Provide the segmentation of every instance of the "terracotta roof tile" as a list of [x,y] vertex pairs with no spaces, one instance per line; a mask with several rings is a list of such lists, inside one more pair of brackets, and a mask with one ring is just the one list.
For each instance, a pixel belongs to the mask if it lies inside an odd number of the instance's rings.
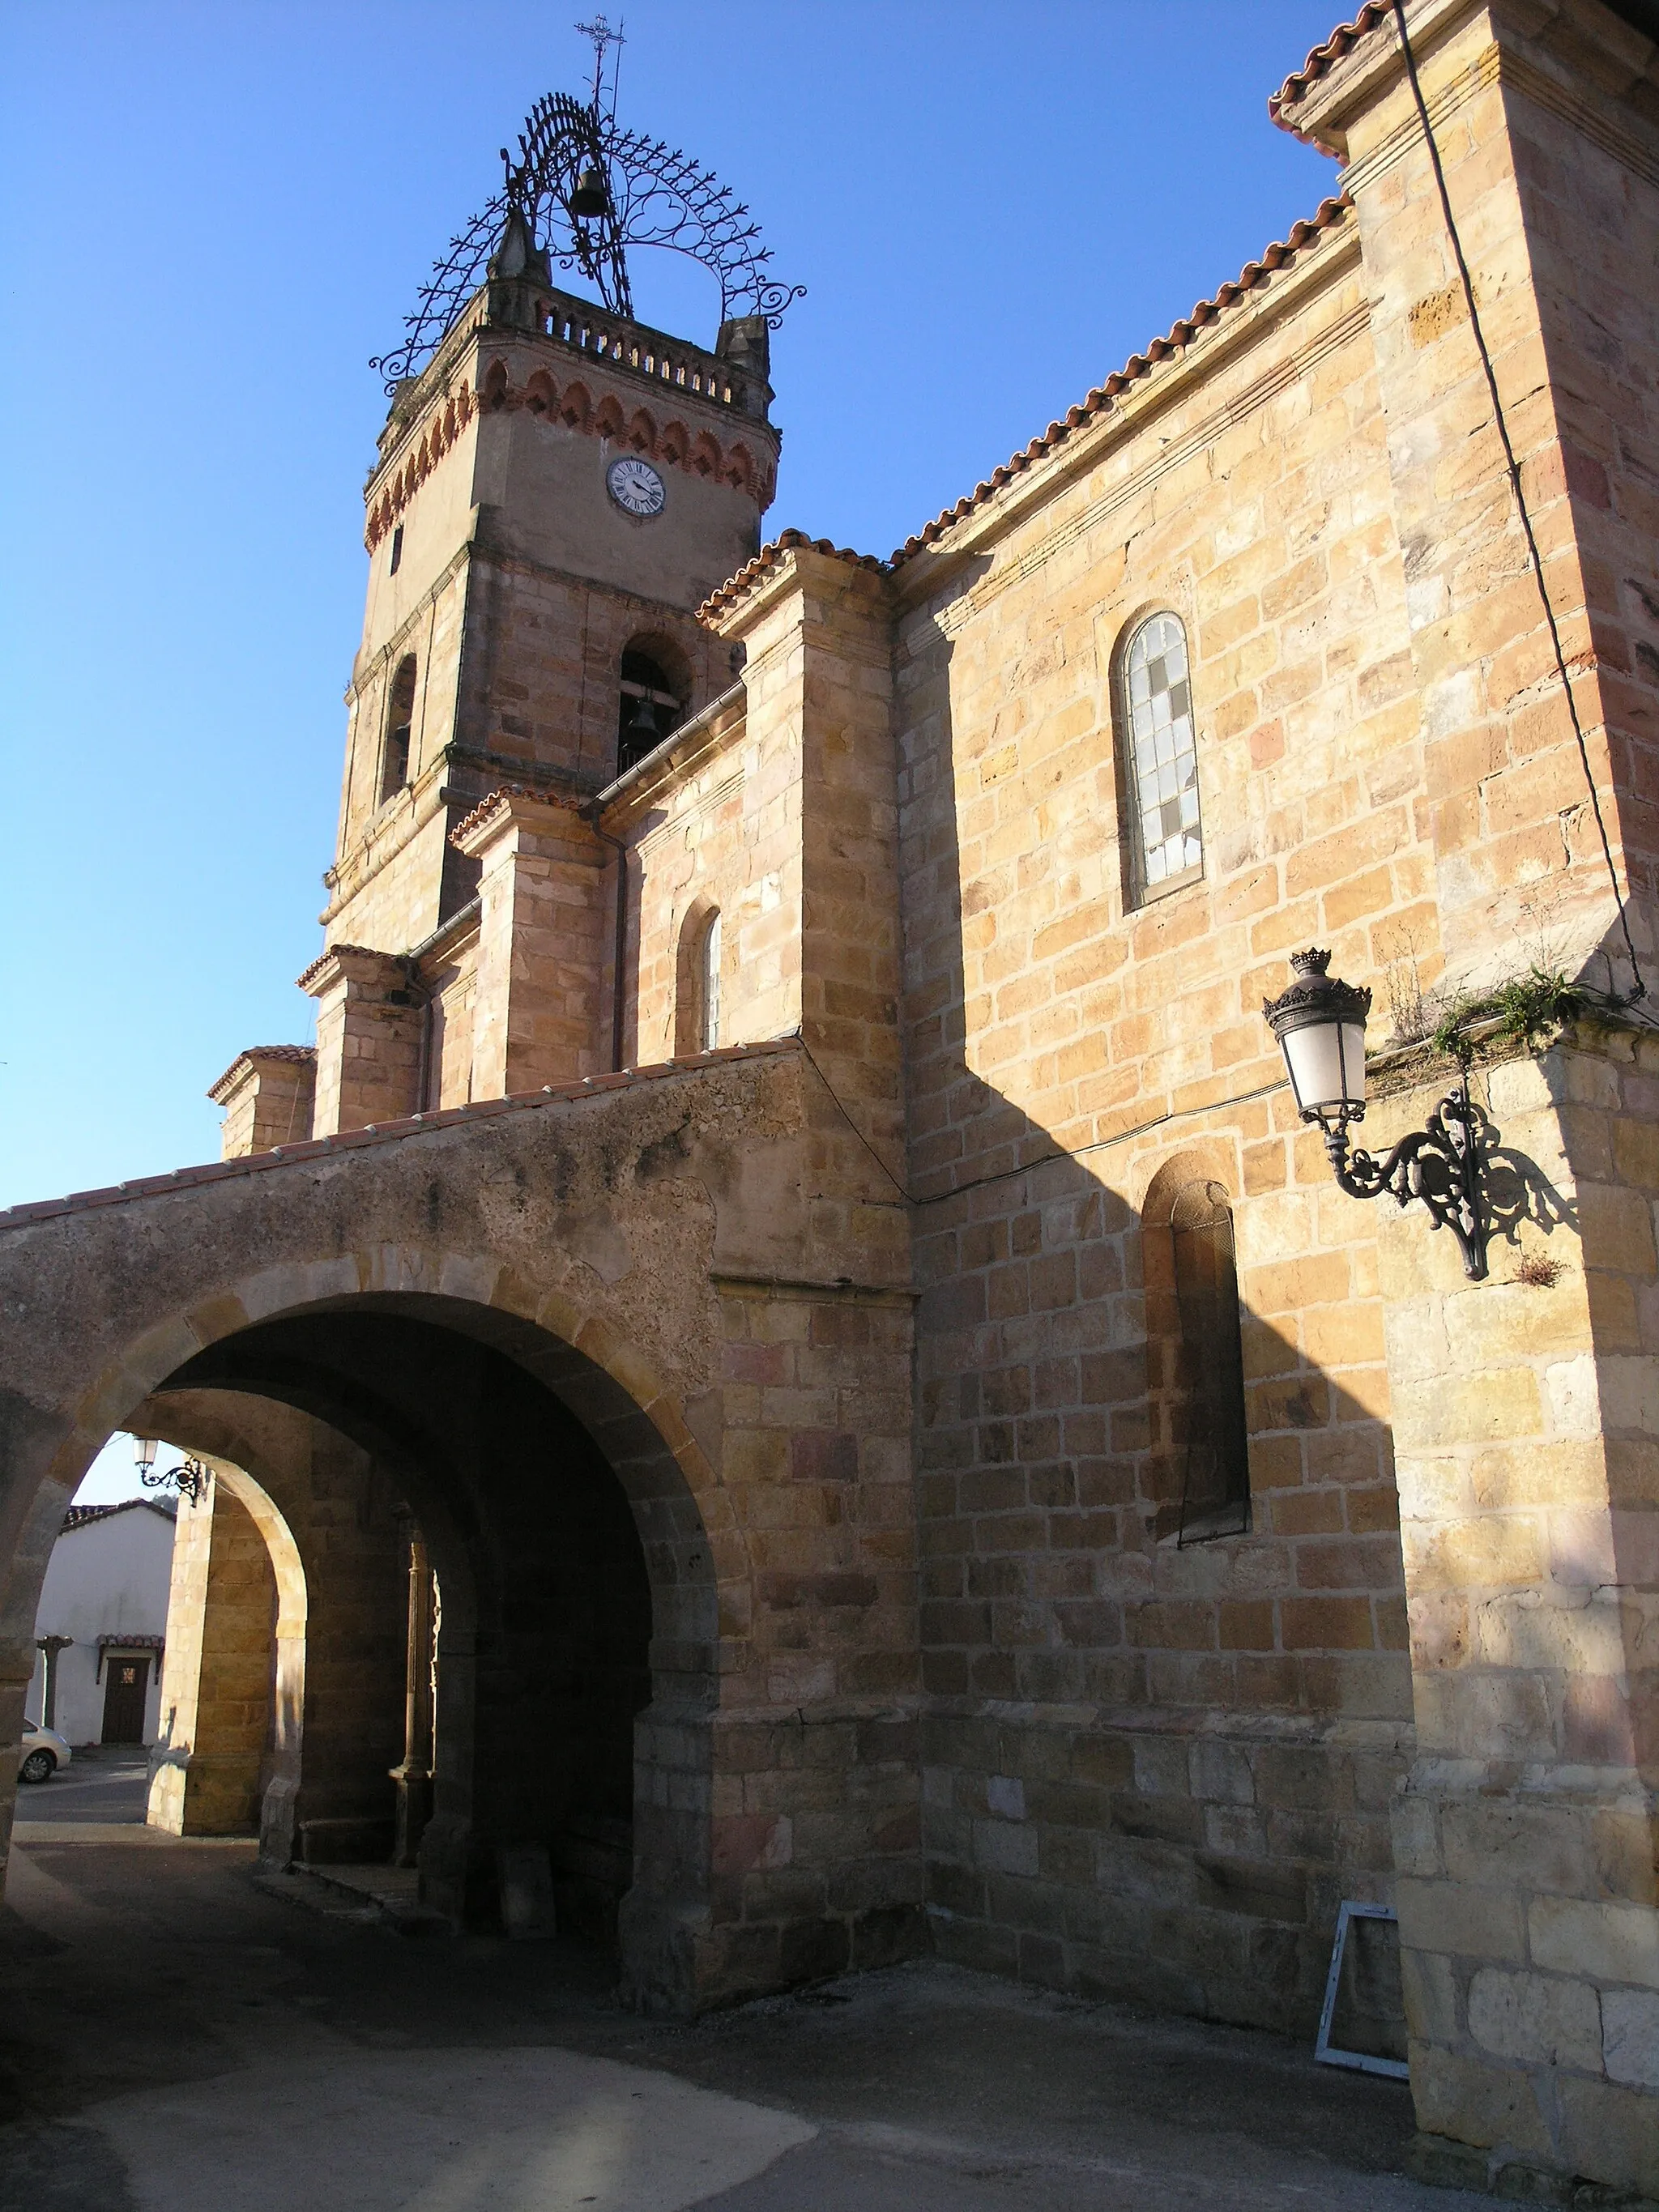
[[373,957],[396,957],[383,955],[374,949],[340,941],[329,945],[295,980],[295,987],[304,991],[320,975],[330,960],[337,955],[356,955]]
[[[134,1497],[113,1502],[70,1506],[64,1514],[63,1529],[66,1531],[142,1507],[171,1521],[176,1518],[177,1506],[173,1502],[159,1498]],[[144,1639],[134,1638],[121,1640],[137,1644]],[[100,1637],[100,1643],[111,1639]]]
[[1281,113],[1281,109],[1299,99],[1337,61],[1345,57],[1358,40],[1395,14],[1389,0],[1367,0],[1352,21],[1339,25],[1322,45],[1311,50],[1301,69],[1290,74],[1278,93],[1268,97],[1269,116],[1275,124],[1297,136],[1303,135]]
[[696,618],[704,623],[750,592],[795,549],[808,549],[848,563],[879,572],[888,566],[875,556],[861,555],[851,550],[836,547],[829,539],[813,539],[799,530],[786,528],[704,601],[696,611]]
[[448,834],[448,842],[457,845],[463,836],[484,823],[507,799],[518,797],[577,812],[583,811],[584,802],[572,796],[518,783],[507,783],[493,789],[457,823]]
[[325,1138],[308,1139],[230,1160],[183,1168],[163,1175],[0,1210],[0,1230],[27,1226],[43,1219],[259,1173],[299,1162],[322,1159],[371,1144],[398,1141],[462,1122],[526,1111],[714,1066],[799,1051],[799,1037],[792,1036],[711,1050],[609,1075],[587,1078],[531,1092],[408,1116]]
[[206,1092],[208,1097],[217,1100],[217,1093],[227,1085],[244,1064],[266,1060],[298,1064],[314,1063],[316,1057],[315,1047],[307,1045],[283,1044],[258,1046],[246,1048],[236,1056]]
[[[1344,195],[1325,200],[1312,217],[1293,224],[1285,241],[1271,244],[1258,259],[1247,264],[1237,280],[1221,286],[1213,298],[1198,302],[1189,315],[1176,321],[1166,336],[1152,339],[1144,354],[1138,353],[1068,411],[1063,422],[1051,422],[1047,430],[921,530],[891,556],[888,565],[895,569],[933,544],[951,526],[988,501],[1009,483],[1058,447],[1159,362],[1168,358],[1191,341],[1196,331],[1238,303],[1263,276],[1285,265],[1322,233],[1340,227],[1347,218],[1352,203]],[[732,584],[739,584],[744,571]]]

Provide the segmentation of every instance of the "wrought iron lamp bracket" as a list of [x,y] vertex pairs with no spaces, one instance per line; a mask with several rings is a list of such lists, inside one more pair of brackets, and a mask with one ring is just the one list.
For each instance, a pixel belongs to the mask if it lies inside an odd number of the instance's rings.
[[1350,1147],[1346,1120],[1323,1125],[1324,1141],[1338,1186],[1351,1197],[1367,1200],[1387,1193],[1403,1208],[1417,1199],[1426,1207],[1432,1228],[1449,1227],[1462,1253],[1466,1274],[1473,1280],[1486,1279],[1491,1224],[1483,1169],[1493,1138],[1488,1116],[1468,1096],[1467,1072],[1459,1089],[1446,1095],[1427,1119],[1425,1128],[1404,1135],[1382,1161],[1363,1148]]
[[193,1504],[198,1503],[205,1494],[210,1480],[210,1469],[195,1456],[188,1456],[181,1464],[167,1470],[144,1468],[140,1474],[141,1484],[147,1489],[164,1490],[173,1489]]

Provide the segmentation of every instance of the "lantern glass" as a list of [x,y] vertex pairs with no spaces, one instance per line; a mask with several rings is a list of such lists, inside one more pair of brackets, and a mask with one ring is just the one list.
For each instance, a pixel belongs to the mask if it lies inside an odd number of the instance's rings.
[[1283,1035],[1281,1043],[1298,1109],[1304,1116],[1314,1115],[1330,1123],[1363,1116],[1365,1100],[1364,1024],[1338,1021],[1310,1022]]
[[157,1451],[157,1439],[135,1437],[134,1443],[136,1463],[140,1471],[147,1472],[153,1467]]

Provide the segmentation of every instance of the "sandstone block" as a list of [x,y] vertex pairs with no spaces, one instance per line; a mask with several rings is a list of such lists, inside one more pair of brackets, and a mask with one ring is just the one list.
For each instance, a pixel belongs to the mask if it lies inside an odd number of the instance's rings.
[[1596,1991],[1583,1984],[1529,1973],[1508,1972],[1483,1967],[1471,1978],[1468,2002],[1469,2032],[1479,2044],[1503,2057],[1534,2063],[1599,2072],[1601,2060],[1601,2021]]

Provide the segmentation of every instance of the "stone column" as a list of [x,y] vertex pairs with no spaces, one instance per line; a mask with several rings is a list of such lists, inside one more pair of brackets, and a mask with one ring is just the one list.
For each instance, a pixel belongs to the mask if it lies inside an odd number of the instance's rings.
[[434,1584],[426,1545],[417,1530],[410,1535],[404,1755],[401,1763],[389,1771],[398,1789],[394,1863],[402,1868],[417,1865],[419,1844],[432,1809]]
[[[1652,1779],[1659,1760],[1659,1275],[1652,1223],[1659,1190],[1659,1046],[1613,1035],[1493,1068],[1488,1094],[1504,1149],[1495,1188],[1527,1199],[1534,1220],[1492,1248],[1492,1279],[1470,1283],[1450,1239],[1414,1207],[1378,1224],[1419,1741],[1394,1829],[1414,2095],[1425,2142],[1429,2178],[1535,2189],[1540,2172],[1659,2190],[1659,1829]],[[1420,1123],[1435,1092],[1392,1102],[1367,1122],[1369,1143]]]
[[[1395,1828],[1414,2090],[1429,2171],[1549,2202],[1568,2176],[1659,2196],[1659,1287],[1653,1216],[1659,1184],[1659,1081],[1630,1032],[1613,1031],[1508,1063],[1490,1079],[1510,1193],[1526,1193],[1532,1223],[1495,1247],[1491,1281],[1474,1284],[1417,1207],[1379,1224],[1419,1748]],[[1648,781],[1655,702],[1633,624],[1652,557],[1646,453],[1659,154],[1645,76],[1654,49],[1606,8],[1545,0],[1409,0],[1412,48],[1585,741],[1588,780],[1508,466],[1480,344],[1395,21],[1386,15],[1297,89],[1281,118],[1342,155],[1358,213],[1425,738],[1424,799],[1452,984],[1489,989],[1540,956],[1595,985],[1630,981],[1626,927],[1651,968]],[[1368,1146],[1423,1118],[1431,1091],[1373,1115]],[[1611,875],[1597,830],[1592,787],[1613,848]]]
[[179,1835],[258,1832],[267,1751],[272,1734],[276,1586],[265,1541],[250,1515],[216,1476],[200,1502],[179,1499],[161,1700],[161,1735],[151,1755],[148,1823]]
[[418,1086],[424,1009],[409,980],[404,963],[393,954],[337,944],[298,979],[299,987],[319,1001],[313,1113],[309,1135],[319,1137],[403,1117],[419,1109]]
[[482,1099],[507,1096],[600,1073],[601,985],[609,927],[604,895],[605,849],[574,805],[544,795],[503,790],[474,811],[453,834],[458,848],[480,862],[480,921],[475,987],[472,1097]]
[[245,1157],[289,1143],[306,1141],[312,1133],[317,1054],[310,1046],[256,1047],[240,1054],[209,1091],[208,1097],[226,1109],[221,1133],[222,1157],[226,1159]]
[[41,1722],[48,1729],[55,1728],[59,1655],[63,1650],[72,1644],[72,1638],[58,1635],[51,1635],[39,1640],[38,1646],[43,1656]]
[[896,757],[892,723],[890,607],[886,581],[863,563],[803,545],[793,547],[768,578],[713,619],[721,633],[746,644],[747,744],[799,779],[799,905],[792,903],[787,877],[776,907],[751,923],[739,953],[749,970],[780,972],[778,1032],[795,1024],[846,1115],[895,1178],[902,1179],[905,1137],[897,1012],[900,933],[897,859]]

